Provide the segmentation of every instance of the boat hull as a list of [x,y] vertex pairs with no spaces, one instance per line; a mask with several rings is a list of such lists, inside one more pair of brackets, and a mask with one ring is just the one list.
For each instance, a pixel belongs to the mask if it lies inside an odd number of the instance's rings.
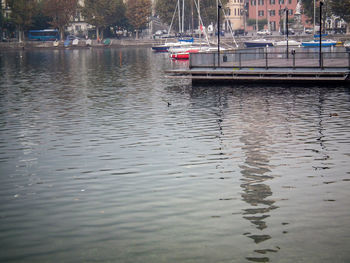
[[71,41],[67,39],[67,40],[64,41],[64,47],[69,47],[71,45]]
[[[302,42],[302,46],[305,47],[319,47],[320,45],[320,43],[318,42]],[[336,42],[322,42],[321,45],[323,47],[328,47],[335,46],[336,44]]]
[[181,52],[173,53],[170,55],[171,58],[181,60],[188,60],[190,55],[190,53],[198,53],[199,51],[199,49],[191,49],[193,50],[189,50],[185,52]]
[[260,47],[267,47],[265,46],[271,47],[273,46],[273,42],[244,42],[244,43],[247,48]]
[[[291,40],[293,41],[288,41],[288,46],[292,46],[290,47],[294,46],[296,47],[301,46],[301,43],[296,41]],[[275,45],[276,47],[287,46],[287,41],[278,41],[280,42],[276,42]]]
[[155,46],[151,48],[153,49],[152,50],[156,52],[168,52],[169,48],[169,46]]
[[175,53],[171,55],[171,58],[179,60],[188,60],[189,58],[189,53]]

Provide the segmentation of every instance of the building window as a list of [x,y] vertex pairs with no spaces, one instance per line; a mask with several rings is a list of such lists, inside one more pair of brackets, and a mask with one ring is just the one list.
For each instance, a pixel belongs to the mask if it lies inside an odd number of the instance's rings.
[[279,0],[279,4],[282,5],[280,4],[284,4],[284,0]]
[[291,4],[292,4],[292,0],[288,0],[288,3]]
[[251,0],[251,5],[254,6],[256,5],[256,0]]
[[258,0],[258,5],[264,5],[264,0]]
[[275,5],[275,0],[270,0],[270,5]]
[[258,11],[258,15],[259,17],[263,17],[264,15],[264,11],[262,10],[260,11]]
[[289,15],[293,15],[293,10],[292,9],[288,9],[288,11]]
[[269,15],[272,17],[276,15],[275,10],[270,10]]

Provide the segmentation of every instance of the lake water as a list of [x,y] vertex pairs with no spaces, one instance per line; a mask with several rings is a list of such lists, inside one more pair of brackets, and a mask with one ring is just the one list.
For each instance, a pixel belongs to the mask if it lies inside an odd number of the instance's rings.
[[0,262],[195,262],[202,263],[227,262],[350,262],[350,87],[256,86],[192,86],[188,81],[165,78],[163,70],[175,67],[185,67],[187,62],[171,62],[165,54],[155,54],[148,48],[119,49],[41,50],[0,52]]

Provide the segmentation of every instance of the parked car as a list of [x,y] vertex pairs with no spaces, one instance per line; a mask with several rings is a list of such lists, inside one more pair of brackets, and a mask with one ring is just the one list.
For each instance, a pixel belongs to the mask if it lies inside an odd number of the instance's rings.
[[159,30],[155,32],[155,36],[161,36],[163,33],[163,31],[161,30]]
[[66,39],[67,40],[72,41],[76,39],[80,40],[80,38],[73,35],[68,35]]
[[[294,35],[295,33],[296,32],[292,29],[288,29],[288,35]],[[280,34],[282,35],[286,35],[286,33],[287,31],[283,29],[281,29]]]
[[244,31],[244,29],[236,29],[238,30],[234,30],[234,36],[238,36],[243,35],[241,36],[247,35],[247,32]]
[[259,31],[258,30],[257,35],[272,35],[272,34],[269,30],[265,29]]
[[305,33],[308,34],[313,34],[313,29],[311,28],[305,28]]

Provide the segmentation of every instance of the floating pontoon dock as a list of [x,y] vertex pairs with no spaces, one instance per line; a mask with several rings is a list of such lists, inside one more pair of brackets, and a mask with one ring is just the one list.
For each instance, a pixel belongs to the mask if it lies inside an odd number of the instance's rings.
[[270,52],[266,49],[256,49],[254,50],[238,50],[234,52],[217,53],[195,53],[190,55],[189,69],[178,69],[166,71],[172,78],[186,78],[191,79],[193,84],[199,83],[238,82],[289,82],[316,83],[320,84],[331,83],[350,83],[350,52],[324,52],[320,54],[313,51],[304,51],[287,53],[285,52]]

